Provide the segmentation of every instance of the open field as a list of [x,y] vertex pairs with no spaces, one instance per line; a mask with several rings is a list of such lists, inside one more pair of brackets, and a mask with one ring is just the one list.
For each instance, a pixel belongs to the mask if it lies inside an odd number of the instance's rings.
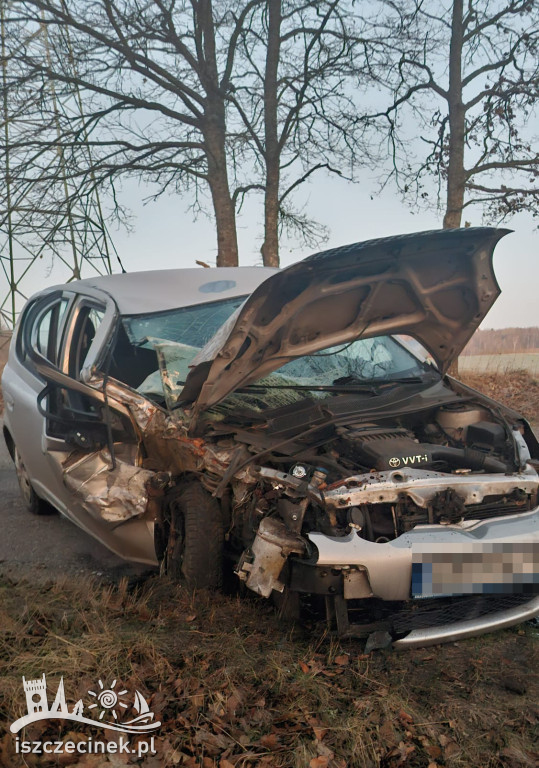
[[477,373],[484,372],[491,374],[503,374],[518,370],[524,370],[528,372],[533,376],[539,379],[539,352],[534,352],[530,353],[500,354],[470,355],[466,355],[459,357],[459,372],[464,374],[471,372]]

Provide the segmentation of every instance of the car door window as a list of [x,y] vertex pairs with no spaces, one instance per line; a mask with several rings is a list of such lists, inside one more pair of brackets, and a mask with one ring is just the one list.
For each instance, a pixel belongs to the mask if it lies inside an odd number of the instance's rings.
[[86,365],[93,343],[105,316],[105,308],[88,297],[79,296],[75,301],[66,329],[65,340],[61,348],[62,372],[66,375],[66,387],[56,384],[50,385],[42,404],[42,411],[47,419],[46,431],[49,436],[74,443],[80,448],[91,450],[102,444],[106,434],[105,424],[102,419],[101,408],[99,398],[82,393],[75,387],[70,387],[67,378],[80,381],[82,371]]
[[48,359],[50,359],[49,342],[52,315],[54,310],[52,308],[43,314],[37,324],[36,335],[36,347],[39,352]]
[[96,306],[88,305],[81,308],[77,318],[69,352],[69,375],[78,379],[87,361],[89,352],[97,331],[103,320],[105,313],[104,309]]
[[33,348],[54,365],[58,365],[59,352],[61,344],[64,321],[69,303],[69,298],[57,296],[55,300],[42,300],[33,305],[30,312],[26,315],[26,319],[21,336],[21,346],[18,351],[24,361],[28,348]]

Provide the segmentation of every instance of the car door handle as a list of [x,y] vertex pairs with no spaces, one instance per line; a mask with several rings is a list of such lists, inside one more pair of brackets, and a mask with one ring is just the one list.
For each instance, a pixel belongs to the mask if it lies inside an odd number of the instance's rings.
[[15,402],[11,395],[8,394],[4,392],[4,401],[7,408],[10,412],[13,412],[14,408]]

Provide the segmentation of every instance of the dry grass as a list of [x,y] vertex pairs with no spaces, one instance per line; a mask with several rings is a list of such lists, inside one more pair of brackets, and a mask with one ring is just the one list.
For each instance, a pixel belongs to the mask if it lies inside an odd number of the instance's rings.
[[[7,732],[10,723],[25,712],[21,676],[36,678],[46,671],[52,691],[63,674],[68,705],[83,697],[101,678],[105,683],[117,679],[131,692],[139,688],[162,723],[157,740],[158,756],[138,762],[147,768],[178,765],[222,768],[255,766],[303,768],[386,767],[480,766],[484,768],[514,768],[534,765],[534,730],[539,720],[534,632],[530,627],[438,648],[403,652],[378,652],[366,658],[359,642],[338,642],[318,630],[311,633],[281,625],[267,602],[225,596],[191,595],[164,580],[152,578],[134,594],[122,582],[118,589],[85,582],[36,585],[0,581],[0,719]],[[72,733],[73,723],[51,720],[28,726],[24,738],[87,738],[91,729],[83,725],[78,737]],[[12,734],[7,733],[0,742],[1,768],[59,764],[41,757],[14,755]],[[86,757],[64,756],[61,765],[108,767],[102,756]]]
[[539,423],[539,381],[528,372],[523,370],[500,373],[460,373],[459,378],[466,384],[522,414],[533,423]]

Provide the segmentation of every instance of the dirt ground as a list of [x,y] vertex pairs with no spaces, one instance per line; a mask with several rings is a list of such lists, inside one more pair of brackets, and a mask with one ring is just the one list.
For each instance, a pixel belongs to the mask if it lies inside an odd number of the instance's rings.
[[[125,581],[112,588],[90,582],[57,582],[39,586],[0,580],[0,722],[5,735],[0,738],[0,767],[71,765],[77,768],[110,768],[121,765],[238,768],[442,768],[517,768],[537,766],[536,737],[539,718],[537,638],[531,626],[439,647],[399,652],[382,650],[365,657],[361,641],[336,642],[319,625],[296,628],[280,623],[267,601],[201,593],[195,597],[155,576],[130,591]],[[69,709],[79,699],[87,706],[99,681],[118,690],[141,691],[161,725],[157,732],[154,757],[111,756],[110,762],[101,755],[50,758],[16,754],[8,724],[26,712],[20,676],[33,680],[46,671],[52,697],[62,674]],[[47,720],[25,727],[25,740],[114,738],[114,733],[67,721]]]

